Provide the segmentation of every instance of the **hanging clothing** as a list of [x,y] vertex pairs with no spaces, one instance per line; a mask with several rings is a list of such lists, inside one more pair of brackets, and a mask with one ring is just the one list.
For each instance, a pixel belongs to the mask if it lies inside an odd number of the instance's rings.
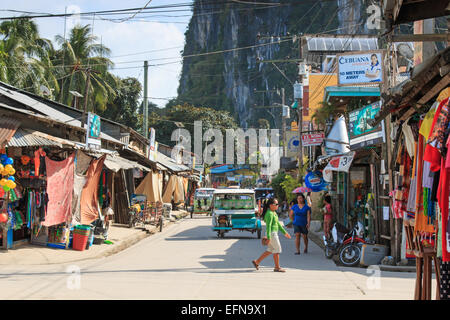
[[420,127],[419,132],[423,137],[424,135],[425,140],[428,140],[430,133],[433,121],[439,102],[436,101],[432,106],[425,116],[423,121]]
[[91,223],[96,220],[99,216],[98,197],[98,187],[102,170],[106,155],[104,155],[98,159],[92,161],[87,172],[86,183],[82,191],[81,196],[81,223],[86,225]]
[[45,159],[47,170],[47,193],[41,194],[41,210],[45,211],[47,204],[47,194],[48,196],[48,203],[47,214],[45,218],[44,226],[51,226],[70,221],[72,212],[72,199],[74,180],[74,163],[75,153],[72,153],[68,158],[62,161],[54,161],[47,157]]
[[441,156],[440,151],[442,148],[442,146],[445,142],[442,141],[444,133],[442,126],[447,120],[448,114],[448,108],[449,98],[445,98],[439,105],[436,111],[433,121],[432,126],[429,137],[427,141],[426,147],[424,155],[424,160],[431,162],[431,171],[438,171],[441,167]]
[[423,165],[423,177],[422,184],[424,188],[427,188],[432,189],[433,185],[433,180],[434,174],[431,170],[431,163],[427,161],[425,161]]
[[[37,177],[44,174],[43,173],[39,171],[44,170],[45,172],[45,168],[41,166],[44,165],[45,167],[45,160],[46,154],[41,147],[39,149],[34,152],[35,176]],[[41,162],[44,162],[42,165]]]
[[402,126],[402,132],[405,138],[404,140],[405,142],[406,148],[408,153],[411,158],[414,157],[415,140],[414,137],[411,127],[406,123],[409,121],[405,121]]

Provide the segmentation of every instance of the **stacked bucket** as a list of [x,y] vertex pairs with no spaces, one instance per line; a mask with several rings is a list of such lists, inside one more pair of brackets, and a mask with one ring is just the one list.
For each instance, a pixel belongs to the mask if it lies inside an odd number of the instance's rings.
[[83,251],[85,250],[88,242],[91,231],[91,227],[88,225],[78,225],[74,228],[73,233],[73,248],[74,250]]

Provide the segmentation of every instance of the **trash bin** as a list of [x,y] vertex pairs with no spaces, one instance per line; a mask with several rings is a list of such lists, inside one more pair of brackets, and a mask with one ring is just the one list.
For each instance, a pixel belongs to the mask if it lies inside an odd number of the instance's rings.
[[73,235],[73,249],[79,251],[84,251],[88,242],[91,229],[91,226],[79,225],[74,228]]

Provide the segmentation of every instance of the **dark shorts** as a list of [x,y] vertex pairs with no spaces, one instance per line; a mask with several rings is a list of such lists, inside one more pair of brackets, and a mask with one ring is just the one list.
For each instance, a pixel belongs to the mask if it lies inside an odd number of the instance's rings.
[[294,233],[308,234],[308,230],[306,226],[302,226],[294,225]]

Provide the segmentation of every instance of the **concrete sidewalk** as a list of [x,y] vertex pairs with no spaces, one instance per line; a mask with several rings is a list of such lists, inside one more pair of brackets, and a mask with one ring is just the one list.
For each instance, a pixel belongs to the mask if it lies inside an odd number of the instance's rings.
[[[378,264],[380,265],[376,265],[380,268],[381,271],[402,272],[416,272],[416,267],[414,266],[394,266],[386,265]],[[323,230],[318,231],[314,232],[315,231],[310,230],[308,234],[309,239],[311,240],[323,250],[324,250],[324,246],[323,239],[324,234]],[[432,271],[434,274],[434,267]]]
[[[123,250],[159,231],[156,226],[146,225],[145,228],[132,228],[122,225],[113,224],[110,228],[108,238],[114,244],[93,244],[88,250],[80,251],[69,249],[57,249],[43,246],[28,244],[21,245],[14,249],[4,250],[0,250],[0,265],[34,265],[59,264],[97,258],[105,257],[114,254]],[[163,229],[175,221],[183,218],[190,214],[185,211],[172,211],[171,215],[173,219],[165,219]]]

